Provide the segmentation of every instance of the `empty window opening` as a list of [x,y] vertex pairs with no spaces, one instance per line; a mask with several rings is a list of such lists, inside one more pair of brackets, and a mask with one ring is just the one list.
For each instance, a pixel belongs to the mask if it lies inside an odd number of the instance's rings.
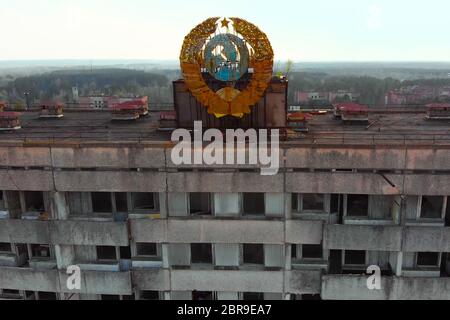
[[117,212],[128,212],[127,199],[127,193],[115,193],[115,197],[116,209]]
[[291,247],[291,256],[293,259],[297,259],[297,245],[292,244]]
[[265,214],[265,210],[264,193],[244,193],[243,196],[243,209],[244,215],[263,215]]
[[4,198],[3,191],[0,191],[0,210],[5,210],[6,208],[6,206]]
[[158,256],[157,255],[157,244],[155,243],[136,243],[136,250],[137,256],[152,257]]
[[261,265],[264,264],[264,246],[261,244],[244,244],[243,247],[243,263],[246,264],[257,264]]
[[367,217],[368,215],[368,195],[348,195],[347,198],[347,216],[354,217]]
[[322,245],[302,245],[302,258],[305,259],[322,259],[323,257],[323,252]]
[[214,300],[214,294],[213,292],[197,291],[193,291],[192,294],[192,300],[196,301],[203,300]]
[[438,196],[423,196],[422,198],[421,213],[421,218],[439,219],[442,218],[443,206],[443,199],[445,198]]
[[450,197],[448,197],[448,201],[446,211],[446,219],[445,217],[446,226],[449,227],[450,225]]
[[355,250],[346,250],[345,253],[344,261],[345,265],[365,265],[366,263],[366,253],[365,251]]
[[248,301],[257,301],[264,300],[264,293],[243,293],[242,298],[243,296],[243,300]]
[[292,206],[292,211],[296,212],[299,211],[299,203],[298,199],[299,195],[297,194],[292,194],[292,198],[291,202]]
[[120,296],[118,295],[101,295],[101,300],[120,300]]
[[189,196],[190,214],[195,215],[211,215],[210,194],[208,193],[191,193]]
[[111,246],[98,246],[96,247],[97,255],[97,259],[100,260],[110,260],[114,261],[117,260],[116,249],[115,247]]
[[160,300],[160,296],[158,291],[141,291],[140,294],[140,300]]
[[0,288],[1,296],[1,297],[6,298],[17,298],[21,297],[20,291],[18,290],[3,289],[2,291]]
[[129,247],[120,247],[120,259],[125,260],[130,260],[131,258],[131,248]]
[[131,295],[124,295],[122,296],[122,300],[126,301],[135,300],[135,295],[133,294]]
[[33,258],[51,258],[50,245],[44,245],[36,244],[32,244],[31,247],[31,253]]
[[301,300],[306,300],[306,301],[310,300],[311,301],[315,301],[322,300],[320,294],[304,294],[301,296]]
[[56,293],[48,292],[38,292],[38,299],[41,300],[57,300],[57,295]]
[[92,206],[93,212],[100,213],[111,213],[112,211],[111,193],[98,192],[94,192],[92,193],[91,194],[92,202]]
[[323,211],[324,209],[325,198],[324,194],[303,194],[302,197],[302,207],[303,211]]
[[341,201],[341,195],[336,194],[332,194],[331,196],[330,203],[330,207],[331,213],[337,213],[341,212],[340,207],[342,202]]
[[32,211],[39,212],[44,212],[45,210],[44,201],[42,192],[26,192],[24,193],[25,199],[25,201],[26,211],[34,212]]
[[6,253],[12,252],[12,247],[10,243],[0,243],[0,252],[8,252]]
[[134,210],[154,210],[155,208],[155,204],[154,193],[134,193],[132,194],[133,202],[133,206]]
[[191,244],[191,259],[192,263],[201,264],[212,264],[212,245],[210,244]]
[[440,266],[439,265],[439,253],[423,252],[421,252],[417,254],[417,266],[434,267]]

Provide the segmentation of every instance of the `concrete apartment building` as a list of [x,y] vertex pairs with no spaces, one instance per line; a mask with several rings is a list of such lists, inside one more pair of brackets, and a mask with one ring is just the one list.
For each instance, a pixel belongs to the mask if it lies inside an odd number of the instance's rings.
[[[306,136],[291,137],[281,142],[280,171],[276,176],[262,176],[258,168],[251,166],[177,166],[172,163],[170,135],[157,130],[157,114],[125,124],[112,122],[108,112],[73,112],[60,119],[38,119],[38,113],[28,112],[22,116],[22,130],[0,133],[0,298],[6,299],[331,299],[450,299],[450,143],[449,121],[426,121],[424,112],[370,114],[371,122],[378,121],[369,128],[342,124],[331,115],[316,116],[309,124],[310,131]],[[66,285],[66,268],[77,264],[82,270],[81,290],[70,291]],[[376,264],[382,269],[381,290],[368,290],[366,268]]]

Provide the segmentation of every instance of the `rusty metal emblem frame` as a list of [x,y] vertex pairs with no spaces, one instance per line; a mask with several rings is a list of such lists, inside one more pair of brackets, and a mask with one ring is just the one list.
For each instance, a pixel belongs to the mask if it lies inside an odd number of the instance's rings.
[[202,48],[203,49],[207,41],[217,30],[219,17],[214,17],[206,20],[197,26],[185,37],[180,56],[180,64],[183,76],[187,87],[192,94],[201,104],[207,108],[209,114],[213,114],[218,118],[229,115],[240,118],[251,112],[251,107],[259,102],[263,96],[270,82],[273,72],[273,67],[274,55],[272,47],[268,38],[258,27],[247,21],[239,18],[228,18],[233,22],[233,26],[235,30],[251,47],[249,67],[253,69],[253,75],[251,81],[242,92],[230,86],[228,86],[216,92],[209,87],[203,78],[201,71],[204,65]]

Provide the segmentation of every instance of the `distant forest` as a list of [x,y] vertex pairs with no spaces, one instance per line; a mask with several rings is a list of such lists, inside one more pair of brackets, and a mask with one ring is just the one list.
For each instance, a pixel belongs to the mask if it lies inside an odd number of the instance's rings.
[[[111,68],[112,69],[72,70],[56,71],[47,73],[24,76],[12,79],[3,78],[3,82],[0,81],[0,99],[15,103],[24,100],[24,93],[28,91],[33,99],[59,99],[65,102],[72,102],[72,87],[78,87],[80,96],[97,95],[107,95],[126,96],[147,95],[153,103],[173,103],[172,88],[172,81],[180,77],[180,71],[175,69],[145,71]],[[349,90],[360,94],[360,102],[369,105],[375,105],[384,104],[385,94],[390,90],[410,85],[450,86],[450,78],[424,78],[416,80],[408,80],[402,81],[391,77],[381,78],[363,75],[342,75],[334,73],[311,71],[306,72],[294,71],[289,73],[289,88],[288,103],[292,105],[296,104],[294,92],[311,90],[322,91]]]
[[25,92],[29,92],[33,99],[60,99],[63,101],[68,102],[72,100],[72,87],[78,87],[80,96],[99,95],[133,96],[142,95],[148,95],[153,103],[172,102],[172,81],[179,77],[179,72],[172,70],[158,70],[158,72],[150,72],[122,69],[94,69],[92,70],[67,70],[48,73],[17,78],[0,88],[0,99],[11,101],[18,101],[23,100]]

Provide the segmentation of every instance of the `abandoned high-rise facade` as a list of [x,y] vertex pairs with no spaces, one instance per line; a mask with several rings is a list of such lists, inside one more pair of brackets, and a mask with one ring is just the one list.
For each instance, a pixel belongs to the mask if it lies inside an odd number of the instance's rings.
[[[249,56],[250,64],[242,69],[234,64],[219,64],[209,53],[204,56],[212,63],[200,66],[199,79],[187,50],[181,60],[186,79],[174,83],[176,115],[156,112],[147,113],[143,105],[116,106],[111,113],[46,107],[44,114],[58,118],[39,118],[43,110],[32,110],[21,115],[2,112],[2,128],[10,130],[0,134],[0,299],[243,299],[247,300],[268,299],[450,299],[450,136],[447,109],[427,119],[425,107],[412,110],[369,110],[356,104],[335,106],[335,112],[288,115],[286,101],[287,81],[279,77],[266,76],[264,72],[271,50],[252,53],[238,36],[210,38],[212,53],[222,41],[232,41],[234,50],[242,50],[240,57]],[[171,158],[170,126],[190,128],[195,120],[201,120],[208,128],[265,128],[281,130],[279,172],[273,176],[262,176],[258,165],[175,165]],[[81,268],[81,285],[78,290],[67,287],[67,269],[70,265]],[[368,288],[368,266],[378,266],[381,270],[381,289]],[[189,80],[219,90],[205,100],[214,102],[207,111],[202,95]],[[249,29],[245,21],[235,18],[222,24],[233,23],[238,35]],[[262,86],[248,83],[266,78],[264,92],[244,93]],[[193,34],[213,28],[217,20],[213,19]],[[220,85],[223,79],[237,82],[234,88]],[[257,104],[251,99],[262,93]]]

